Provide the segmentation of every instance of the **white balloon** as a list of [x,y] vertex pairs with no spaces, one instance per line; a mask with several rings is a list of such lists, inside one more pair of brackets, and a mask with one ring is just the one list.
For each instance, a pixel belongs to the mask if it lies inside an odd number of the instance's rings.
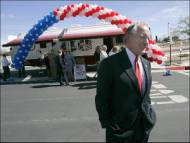
[[92,10],[93,6],[91,5],[90,4],[88,8],[91,10]]
[[80,3],[79,2],[78,7],[81,7],[82,5],[82,3]]
[[95,8],[99,6],[95,4],[94,7]]
[[132,24],[126,24],[126,28],[127,28]]
[[118,16],[114,16],[113,19],[114,20],[119,20],[119,17]]
[[57,13],[57,17],[58,15],[60,17],[63,13],[63,11],[58,11]]
[[79,14],[79,16],[82,16],[86,13],[84,9],[83,12],[82,10]]
[[103,13],[101,14],[106,14],[108,12],[107,8],[101,11]]
[[74,12],[78,9],[78,5],[74,5],[74,7],[70,9],[72,10],[69,12],[73,13]]
[[113,18],[111,17],[107,17],[106,20],[110,22],[111,22]]
[[86,7],[88,8],[84,9],[84,10],[86,14],[89,10],[90,12],[90,8]]
[[122,28],[122,29],[126,27],[125,26],[124,24],[121,24],[117,25],[117,27]]
[[96,13],[92,14],[92,17],[95,17],[93,18],[98,17],[99,13],[98,15],[98,12],[94,12]]
[[66,8],[68,6],[63,6],[65,7],[61,7],[60,6],[59,11],[63,12]]
[[104,12],[102,9],[99,13],[99,15],[102,15]]
[[70,11],[68,14],[67,12],[66,18],[70,18],[72,15],[72,13]]

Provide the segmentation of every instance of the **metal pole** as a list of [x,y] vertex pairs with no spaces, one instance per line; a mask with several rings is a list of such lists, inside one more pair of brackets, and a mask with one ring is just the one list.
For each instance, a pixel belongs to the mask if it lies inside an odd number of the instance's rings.
[[170,39],[171,41],[170,36],[170,29],[169,25],[170,23],[168,21],[168,38],[170,46],[170,67],[171,65],[171,42]]
[[170,32],[169,25],[169,21],[168,23],[168,40],[170,37]]
[[171,65],[171,43],[170,45],[170,67]]
[[181,63],[181,57],[182,49],[180,47],[180,65]]

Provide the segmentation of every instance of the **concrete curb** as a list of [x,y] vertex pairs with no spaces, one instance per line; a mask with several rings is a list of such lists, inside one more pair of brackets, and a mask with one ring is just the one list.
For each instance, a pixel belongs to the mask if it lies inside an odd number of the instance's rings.
[[[19,79],[11,81],[0,81],[0,85],[4,85],[15,84],[30,84],[45,83],[49,83],[58,82],[57,80],[53,79],[40,79],[43,77],[34,77],[36,78],[31,80],[25,81],[20,80],[22,79],[17,80]],[[154,71],[159,70],[190,70],[190,66],[161,66],[157,67],[152,67],[152,70],[156,70]],[[88,76],[87,77],[87,81],[95,80],[95,78]],[[94,71],[93,74],[95,73]]]
[[1,85],[16,84],[30,84],[43,83],[48,83],[59,82],[56,80],[33,80],[29,81],[31,80],[27,81],[16,81],[12,80],[14,81],[1,81],[0,84]]
[[[42,78],[40,77],[35,77],[40,79],[34,80],[35,79],[26,81],[19,80],[15,81],[17,80],[9,81],[0,81],[0,85],[8,85],[11,84],[9,85],[14,84],[31,84],[46,83],[58,83],[59,85],[59,81],[55,79],[44,79],[44,80],[39,78]],[[90,81],[95,80],[95,78],[87,77],[87,79],[85,80],[76,80],[79,81]]]
[[166,67],[162,67],[152,68],[152,70],[190,70],[190,66],[164,66]]

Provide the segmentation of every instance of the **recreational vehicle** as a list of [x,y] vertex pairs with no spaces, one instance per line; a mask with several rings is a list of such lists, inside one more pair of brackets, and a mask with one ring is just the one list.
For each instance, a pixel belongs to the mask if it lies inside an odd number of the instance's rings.
[[[107,53],[108,52],[109,52],[114,45],[123,46],[123,34],[122,30],[118,28],[114,25],[108,24],[102,24],[103,23],[100,24],[85,26],[76,25],[61,29],[62,28],[58,28],[52,27],[50,28],[41,35],[32,47],[25,61],[25,65],[32,66],[40,66],[44,64],[43,59],[44,54],[48,53],[52,51],[57,52],[57,50],[63,47],[65,47],[70,50],[71,50],[77,62],[81,62],[87,66],[87,65],[91,65],[95,64],[94,52],[96,47],[96,46],[107,45],[108,49]],[[11,58],[13,59],[25,34],[20,34],[17,38],[4,44],[3,46],[6,47],[6,46],[10,46],[11,52]]]

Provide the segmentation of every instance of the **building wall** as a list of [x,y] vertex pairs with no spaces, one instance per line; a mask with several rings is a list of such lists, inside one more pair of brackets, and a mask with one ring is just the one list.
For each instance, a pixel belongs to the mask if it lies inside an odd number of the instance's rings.
[[103,38],[96,38],[98,39],[93,39],[92,42],[92,47],[95,51],[96,46],[100,46],[103,45]]
[[[86,58],[84,60],[86,64],[95,64],[92,56],[94,55],[95,48],[104,44],[104,38],[96,38],[94,39],[87,39],[79,40],[81,39],[76,40],[72,40],[74,43],[72,46],[74,45],[75,49],[73,52],[73,55]],[[46,48],[42,48],[40,47],[40,43],[36,43],[31,49],[31,50],[28,55],[26,59],[31,61],[34,63],[35,63],[35,59],[39,64],[40,60],[43,60],[44,56],[44,54],[49,53],[50,53],[53,48],[54,53],[57,54],[57,50],[59,50],[62,46],[64,42],[66,44],[64,44],[67,48],[71,49],[71,40],[69,40],[67,41],[60,41],[46,42],[45,45]],[[90,40],[91,42],[91,47],[90,49],[86,49],[84,44],[84,49],[82,50],[78,50],[80,49],[79,46],[81,41],[85,41],[86,40]],[[19,47],[20,46],[12,46],[11,55],[12,59],[13,59],[15,54],[16,54]],[[116,43],[115,37],[113,40],[113,44],[119,45],[122,43]]]

